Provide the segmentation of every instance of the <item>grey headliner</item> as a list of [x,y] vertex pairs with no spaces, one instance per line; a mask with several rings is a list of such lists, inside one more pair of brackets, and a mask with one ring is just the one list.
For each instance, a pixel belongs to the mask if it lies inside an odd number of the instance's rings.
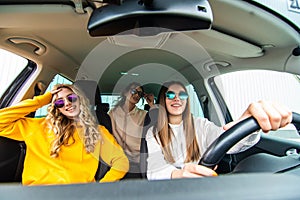
[[[116,53],[113,48],[108,47],[99,52],[99,59],[90,61],[98,65],[94,67],[89,66],[87,70],[82,70],[94,48],[102,45],[107,42],[105,37],[91,38],[86,30],[88,19],[94,5],[86,8],[86,13],[82,14],[76,13],[72,1],[39,1],[43,4],[32,4],[38,1],[27,1],[31,4],[16,6],[0,5],[0,26],[1,32],[0,47],[19,53],[38,63],[40,67],[53,68],[52,74],[59,72],[71,79],[99,79],[95,74],[103,73],[105,69],[113,65],[112,69],[107,70],[101,78],[101,88],[104,93],[113,93],[114,85],[110,77],[120,77],[109,73],[118,73],[129,70],[128,65],[136,71],[136,63],[144,63],[144,56],[137,56],[133,53],[125,55],[130,59],[122,59],[123,54],[114,55],[116,59],[121,59],[123,63],[114,62],[108,63],[107,58]],[[291,57],[291,51],[300,44],[299,33],[287,24],[276,17],[242,1],[218,0],[210,0],[213,12],[213,25],[211,30],[205,30],[185,32],[187,36],[196,42],[184,46],[182,55],[189,56],[187,65],[193,64],[183,72],[190,83],[196,78],[192,75],[195,70],[201,71],[201,78],[206,79],[220,73],[224,73],[241,69],[251,69],[258,68],[292,72],[300,74],[300,69],[295,67],[294,63],[299,62],[297,58]],[[47,52],[41,56],[34,54],[35,46],[26,44],[16,45],[8,40],[15,37],[33,40],[45,46]],[[166,70],[166,73],[159,76],[156,70],[144,72],[139,70],[140,79],[153,78],[152,82],[157,83],[170,77],[170,71]],[[179,33],[173,33],[157,50],[166,49],[175,52],[175,49],[183,43],[179,43],[174,47],[167,46],[177,42]],[[181,66],[175,65],[172,59],[165,59],[154,52],[152,57],[156,63],[162,63],[177,70]],[[197,54],[199,44],[209,53],[204,59],[197,56],[192,57],[193,54]],[[123,53],[138,49],[133,47],[120,47],[127,48]],[[12,1],[0,1],[0,3],[7,4]],[[13,2],[27,2],[19,0]],[[63,3],[57,5],[53,2]],[[144,50],[139,49],[142,53]]]

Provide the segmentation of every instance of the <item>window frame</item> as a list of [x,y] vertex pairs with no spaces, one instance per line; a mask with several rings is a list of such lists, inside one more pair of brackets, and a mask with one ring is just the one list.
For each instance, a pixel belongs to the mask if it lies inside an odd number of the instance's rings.
[[28,60],[28,64],[14,80],[9,86],[3,94],[0,100],[0,109],[3,108],[8,107],[12,102],[16,95],[17,94],[18,94],[21,89],[22,91],[22,85],[28,80],[30,76],[34,74],[34,73],[37,69],[37,64],[32,61]]

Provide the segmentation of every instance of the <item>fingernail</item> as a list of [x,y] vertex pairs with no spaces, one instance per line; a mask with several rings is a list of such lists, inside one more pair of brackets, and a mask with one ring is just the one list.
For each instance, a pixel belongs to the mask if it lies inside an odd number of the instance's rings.
[[213,172],[212,176],[217,176],[219,175],[215,172]]

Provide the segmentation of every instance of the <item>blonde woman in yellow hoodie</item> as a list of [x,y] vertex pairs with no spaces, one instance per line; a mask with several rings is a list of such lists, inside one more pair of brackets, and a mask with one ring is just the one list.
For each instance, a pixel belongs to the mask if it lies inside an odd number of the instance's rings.
[[[15,105],[0,110],[0,135],[9,138],[21,141],[25,141],[27,148],[22,177],[22,184],[27,185],[64,184],[82,183],[95,182],[95,175],[97,170],[99,158],[101,158],[112,167],[99,182],[110,182],[120,180],[126,173],[129,167],[129,163],[127,158],[122,149],[107,129],[97,124],[95,119],[89,110],[89,104],[88,100],[79,89],[72,85],[60,84],[54,87],[52,91],[36,97],[22,101]],[[27,118],[26,115],[49,103],[48,112],[46,118]]]

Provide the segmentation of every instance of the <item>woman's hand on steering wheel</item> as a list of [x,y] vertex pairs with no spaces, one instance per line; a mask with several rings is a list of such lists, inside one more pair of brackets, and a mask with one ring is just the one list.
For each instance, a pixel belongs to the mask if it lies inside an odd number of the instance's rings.
[[252,116],[256,119],[262,131],[266,133],[271,130],[277,130],[277,129],[285,126],[290,123],[291,123],[292,119],[292,112],[286,107],[275,102],[261,101],[255,103],[251,103],[247,109],[239,119],[235,121],[229,123],[224,126],[223,127],[224,130],[227,130],[242,120]]
[[195,178],[209,176],[218,176],[218,174],[213,170],[207,167],[201,165],[190,163],[186,163],[182,169],[177,169],[173,171],[171,177],[172,179],[177,178]]

